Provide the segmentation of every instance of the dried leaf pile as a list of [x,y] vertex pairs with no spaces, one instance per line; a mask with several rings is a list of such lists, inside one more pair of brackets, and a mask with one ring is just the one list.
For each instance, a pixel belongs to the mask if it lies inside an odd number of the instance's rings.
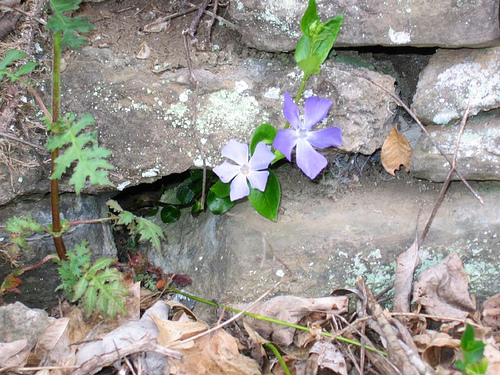
[[67,306],[62,310],[64,315],[52,323],[33,346],[26,339],[0,344],[0,373],[69,374],[93,374],[104,368],[115,368],[121,374],[169,374],[176,375],[199,374],[241,375],[252,374],[286,374],[283,362],[291,374],[430,374],[449,375],[462,374],[452,366],[461,355],[460,340],[466,322],[474,327],[477,338],[486,343],[484,354],[488,361],[487,374],[500,374],[499,328],[500,324],[500,293],[484,302],[482,311],[478,311],[468,291],[468,282],[460,260],[453,252],[443,262],[421,272],[413,284],[413,274],[419,263],[415,244],[398,258],[395,283],[394,312],[383,308],[360,277],[354,288],[334,291],[330,297],[309,299],[292,296],[278,296],[263,302],[231,307],[243,311],[247,316],[226,311],[219,312],[219,322],[211,327],[179,302],[161,300],[143,307],[144,312],[140,318],[138,308],[141,296],[138,283],[130,286],[132,297],[128,300],[129,314],[118,321],[104,321],[97,315],[84,320],[81,308]]

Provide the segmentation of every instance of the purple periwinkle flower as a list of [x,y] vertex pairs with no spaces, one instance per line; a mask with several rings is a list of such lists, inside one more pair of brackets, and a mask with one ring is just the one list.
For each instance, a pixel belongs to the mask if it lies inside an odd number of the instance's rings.
[[273,143],[273,147],[283,153],[290,162],[292,149],[296,146],[296,161],[298,166],[309,178],[313,179],[326,167],[327,163],[326,158],[315,150],[315,148],[322,149],[333,146],[340,146],[342,143],[342,133],[341,129],[334,127],[313,131],[310,129],[315,125],[326,117],[332,104],[332,100],[316,97],[310,97],[305,100],[304,114],[303,121],[300,119],[298,106],[292,100],[288,92],[286,92],[283,110],[284,117],[292,125],[294,129],[283,129],[278,132]]
[[275,157],[274,153],[272,153],[264,142],[258,143],[252,156],[249,161],[248,145],[238,142],[234,140],[230,140],[222,149],[221,153],[225,157],[237,163],[233,164],[226,161],[213,169],[214,173],[220,178],[223,183],[227,183],[231,181],[230,190],[230,200],[233,201],[240,199],[249,195],[250,191],[247,181],[248,180],[253,188],[264,192],[270,172],[266,170]]

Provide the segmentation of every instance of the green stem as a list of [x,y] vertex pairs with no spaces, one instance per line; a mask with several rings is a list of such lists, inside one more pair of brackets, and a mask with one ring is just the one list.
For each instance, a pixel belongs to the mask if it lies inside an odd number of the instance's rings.
[[310,75],[308,75],[304,73],[299,89],[299,90],[295,99],[295,103],[298,105],[301,97],[305,88],[306,83],[309,76]]
[[[60,79],[61,71],[60,67],[61,57],[61,46],[60,46],[62,31],[58,31],[54,36],[53,43],[53,60],[52,83],[52,134],[55,135],[59,130],[58,122],[59,118],[60,102]],[[51,194],[52,228],[53,232],[61,232],[62,228],[60,220],[60,205],[58,188],[59,184],[59,179],[51,179]],[[54,244],[58,255],[61,260],[67,260],[66,249],[62,236],[53,236]],[[51,154],[51,174],[53,174],[55,169],[55,161],[59,154],[59,149],[55,148]]]
[[[243,315],[259,320],[265,321],[296,329],[310,332],[310,329],[307,327],[287,322],[256,314],[248,312],[244,312]],[[189,294],[174,288],[169,288],[167,289],[175,293],[180,294],[194,300],[208,305],[217,308],[221,308],[225,310],[237,313],[242,311],[226,305],[220,305],[214,302],[202,299],[202,298]],[[323,332],[323,331],[319,333],[326,337],[330,338],[360,347],[363,345],[358,342],[341,336],[336,336],[328,332]],[[379,350],[370,346],[365,346],[366,349],[384,356],[388,355],[383,351]]]
[[291,375],[291,374],[283,358],[275,346],[271,343],[266,343],[262,346],[269,348],[273,353],[276,357],[280,363],[285,374],[286,375]]

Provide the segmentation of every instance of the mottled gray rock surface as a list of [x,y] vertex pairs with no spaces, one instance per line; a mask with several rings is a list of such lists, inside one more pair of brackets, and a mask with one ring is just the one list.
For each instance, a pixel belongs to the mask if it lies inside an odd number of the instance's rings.
[[[203,165],[202,155],[205,155],[208,168],[216,165],[221,161],[220,149],[232,138],[247,142],[257,125],[268,122],[280,127],[284,125],[282,110],[284,91],[297,92],[302,73],[290,61],[290,55],[275,59],[247,58],[229,65],[212,65],[194,72],[200,82],[196,125],[193,124],[192,112],[194,100],[187,69],[175,70],[158,75],[151,72],[146,63],[136,60],[125,61],[107,49],[85,48],[68,67],[64,74],[65,87],[72,96],[67,98],[68,108],[77,113],[91,111],[95,116],[101,144],[113,151],[112,162],[117,168],[112,176],[114,182],[121,188],[131,184],[152,181],[161,177]],[[365,74],[394,93],[394,79],[390,76],[343,64],[328,63],[320,74],[311,78],[305,96],[314,95],[329,98],[334,102],[329,117],[317,128],[334,125],[342,128],[344,139],[342,150],[370,154],[380,147],[391,126],[395,106],[391,98],[357,75]]]
[[[438,195],[439,185],[399,180],[358,185],[341,194],[331,192],[331,185],[335,180],[324,180],[319,184],[312,183],[294,167],[285,164],[277,173],[282,180],[283,198],[277,223],[261,218],[246,201],[237,205],[227,214],[220,217],[205,213],[194,219],[186,212],[179,222],[165,227],[167,240],[162,246],[162,251],[149,250],[149,259],[167,271],[190,274],[194,282],[187,290],[205,298],[231,302],[250,301],[259,296],[290,271],[293,278],[284,282],[281,292],[308,297],[323,296],[338,287],[352,287],[357,276],[363,275],[375,289],[381,289],[394,281],[394,263],[397,255],[411,245],[415,237],[415,227],[423,228]],[[500,281],[499,271],[500,219],[498,211],[499,184],[478,188],[486,203],[483,207],[460,183],[454,183],[437,215],[428,237],[421,250],[424,267],[446,257],[452,251],[457,251],[464,262],[473,288],[481,298],[495,291]]]
[[[469,119],[461,139],[457,156],[457,167],[465,179],[472,180],[500,180],[500,110],[495,110],[477,115]],[[449,170],[449,165],[433,145],[427,136],[421,136],[414,149],[411,161],[411,169],[414,176],[438,182],[444,182]],[[452,161],[456,145],[456,141],[459,130],[459,126],[444,127],[440,126],[428,126],[427,129],[433,139]],[[453,174],[452,179],[457,180],[457,175]]]
[[[499,24],[499,0],[460,1],[408,1],[392,0],[384,1],[362,0],[355,1],[349,0],[332,1],[318,0],[318,13],[323,22],[339,14],[344,14],[344,22],[336,43],[336,47],[371,46],[434,46],[452,48],[495,44],[500,37]],[[295,0],[267,0],[263,1],[249,0],[236,0],[230,2],[230,16],[237,25],[245,43],[254,48],[270,51],[292,51],[301,35],[299,24],[308,2]]]
[[467,106],[468,101],[470,101],[470,112],[472,116],[484,111],[500,107],[500,47],[484,49],[438,50],[421,74],[413,101],[412,108],[416,114],[423,122],[443,125],[461,118]]
[[55,319],[48,316],[47,312],[39,309],[30,309],[20,302],[16,302],[16,303],[4,306],[0,306],[0,342],[9,342],[21,339],[26,339],[31,345],[35,345],[37,342],[39,337],[43,332]]

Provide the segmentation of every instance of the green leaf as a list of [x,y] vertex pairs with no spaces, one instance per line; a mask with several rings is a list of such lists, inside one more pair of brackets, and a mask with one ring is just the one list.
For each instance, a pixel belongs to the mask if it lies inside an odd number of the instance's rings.
[[210,211],[214,214],[218,215],[222,215],[233,207],[236,204],[230,200],[229,196],[225,196],[224,198],[217,196],[217,194],[210,190],[207,196],[207,206]]
[[328,56],[333,46],[338,34],[343,21],[343,15],[339,15],[334,18],[328,21],[325,25],[321,27],[317,35],[312,39],[316,41],[313,46],[312,55],[317,56],[321,59],[320,64],[324,62]]
[[163,223],[172,223],[178,221],[181,215],[181,212],[179,208],[173,205],[169,205],[164,207],[161,209],[160,217]]
[[210,187],[210,191],[220,198],[224,198],[229,197],[230,193],[230,183],[224,183],[220,180]]
[[468,364],[465,369],[466,374],[469,375],[485,375],[488,367],[488,362],[486,358],[483,358],[481,362],[480,363],[476,363]]
[[264,142],[267,144],[272,144],[276,135],[278,131],[275,127],[270,124],[264,123],[266,124],[262,124],[255,129],[254,133],[250,142],[250,154],[253,155],[256,147],[259,142]]
[[194,181],[199,180],[203,178],[203,170],[201,169],[193,169],[189,170],[191,180]]
[[189,185],[180,185],[176,192],[176,197],[181,203],[182,204],[189,204],[193,200],[195,196],[195,192],[193,191]]
[[59,32],[62,32],[61,46],[68,46],[73,49],[79,49],[85,42],[84,38],[77,34],[89,32],[96,29],[88,20],[77,17],[71,18],[64,15],[66,13],[74,10],[78,10],[81,0],[50,0],[50,5],[54,13],[49,18],[49,22],[44,26],[55,34]]
[[104,269],[108,267],[114,262],[117,260],[112,258],[103,257],[96,260],[96,262],[89,268],[88,272],[94,274],[95,274],[99,271]]
[[71,301],[74,302],[81,298],[84,295],[88,288],[89,284],[89,280],[88,280],[84,277],[83,277],[79,279],[74,288],[74,292],[73,297]]
[[312,74],[319,74],[320,72],[320,68],[322,61],[320,56],[319,56],[312,55],[307,58],[297,63],[300,69],[304,71],[305,76],[308,77]]
[[192,216],[196,216],[204,209],[199,200],[195,200],[191,208],[191,214]]
[[307,35],[303,35],[299,41],[295,50],[294,54],[294,58],[297,64],[298,63],[306,59],[312,54],[312,44],[311,40]]
[[277,214],[280,202],[281,196],[280,186],[279,181],[275,173],[271,169],[270,172],[267,183],[266,188],[264,192],[251,188],[248,198],[253,208],[261,215],[271,220],[276,221],[277,219]]
[[308,6],[301,20],[300,27],[302,31],[305,35],[309,36],[309,31],[310,27],[315,21],[319,21],[319,17],[317,11],[317,5],[315,0],[309,0]]
[[28,62],[22,66],[15,72],[15,76],[19,77],[23,75],[30,74],[39,64],[35,62]]
[[156,249],[159,250],[161,249],[160,238],[165,239],[162,229],[151,221],[140,217],[134,217],[137,224],[135,231],[136,233],[140,234],[139,241],[145,241],[150,240]]
[[64,130],[59,134],[51,137],[50,136],[45,147],[52,152],[56,149],[61,149],[59,156],[55,160],[55,167],[51,179],[60,179],[70,166],[75,163],[73,174],[69,182],[70,184],[74,185],[76,194],[81,192],[87,180],[93,185],[111,185],[107,171],[114,168],[104,159],[111,155],[111,151],[97,145],[97,136],[96,132],[82,132],[87,127],[94,124],[94,117],[87,113],[76,123],[74,114],[68,113],[63,123]]
[[0,62],[0,69],[4,69],[8,66],[14,62],[22,59],[28,56],[28,54],[24,52],[19,50],[15,50],[11,49],[12,50],[7,50],[5,56]]
[[84,310],[87,316],[90,316],[93,312],[96,307],[96,303],[98,296],[98,290],[96,286],[92,285],[87,289],[87,290],[83,297],[82,302]]

